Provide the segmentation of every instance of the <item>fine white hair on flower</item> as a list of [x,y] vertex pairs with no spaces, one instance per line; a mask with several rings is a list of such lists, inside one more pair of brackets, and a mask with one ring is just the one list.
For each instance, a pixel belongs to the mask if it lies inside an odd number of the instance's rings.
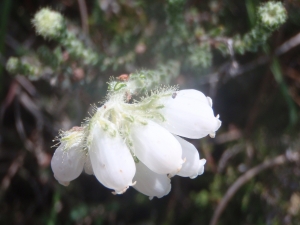
[[61,135],[60,144],[53,157],[51,164],[54,176],[61,184],[66,185],[71,181],[79,176],[83,170],[88,174],[93,175],[106,187],[113,190],[113,194],[123,194],[131,185],[138,191],[146,195],[151,199],[155,197],[160,198],[168,194],[171,189],[171,177],[176,175],[193,179],[200,175],[204,172],[205,159],[201,159],[198,150],[190,143],[179,136],[196,139],[208,136],[214,137],[221,124],[219,117],[214,115],[211,98],[205,96],[202,92],[195,90],[184,90],[178,91],[174,88],[165,88],[155,91],[138,101],[128,102],[132,96],[133,85],[130,80],[125,83],[112,80],[110,84],[110,92],[102,107],[94,109],[94,115],[80,128],[72,129]]

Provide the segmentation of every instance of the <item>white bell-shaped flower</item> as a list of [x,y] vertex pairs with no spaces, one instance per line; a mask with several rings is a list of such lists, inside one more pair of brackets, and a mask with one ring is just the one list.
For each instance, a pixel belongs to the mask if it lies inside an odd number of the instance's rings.
[[181,145],[182,149],[182,157],[187,159],[186,160],[181,169],[177,175],[184,177],[189,177],[192,179],[196,178],[199,175],[203,174],[204,170],[204,166],[207,160],[203,159],[199,159],[199,153],[195,147],[195,146],[183,139],[177,136],[175,136],[175,137]]
[[221,126],[221,121],[216,117],[214,115],[212,108],[212,100],[206,97],[202,92],[195,90],[189,89],[191,90],[183,90],[175,92],[172,96],[162,98],[161,102],[164,106],[161,110],[162,114],[166,120],[165,122],[159,123],[164,127],[174,134],[185,137],[190,138],[196,139],[201,138],[210,134],[213,138],[216,131]]
[[137,124],[132,126],[131,133],[132,141],[134,148],[134,153],[138,158],[141,161],[150,169],[156,173],[160,174],[177,173],[181,169],[183,161],[181,155],[182,157],[182,152],[181,147],[179,143],[173,135],[164,128],[156,123],[149,120],[146,125]]
[[95,124],[92,133],[92,139],[89,151],[90,158],[94,174],[99,181],[105,186],[111,189],[114,189],[116,194],[122,194],[127,190],[129,186],[133,185],[132,180],[135,174],[136,170],[134,161],[132,156],[129,150],[123,140],[117,132],[114,138],[107,132],[106,132],[97,124]]
[[70,183],[69,182],[75,179],[80,175],[83,170],[83,168],[86,156],[84,152],[80,143],[74,143],[73,145],[69,146],[68,147],[67,142],[62,142],[58,148],[56,150],[52,158],[51,162],[51,166],[54,173],[54,177],[62,184],[66,186]]
[[136,173],[133,179],[137,182],[136,183],[133,187],[138,191],[146,195],[151,199],[154,197],[156,197],[160,198],[166,195],[170,192],[171,188],[171,182],[167,175],[163,174],[158,174],[154,172],[151,170],[140,161],[136,164]]

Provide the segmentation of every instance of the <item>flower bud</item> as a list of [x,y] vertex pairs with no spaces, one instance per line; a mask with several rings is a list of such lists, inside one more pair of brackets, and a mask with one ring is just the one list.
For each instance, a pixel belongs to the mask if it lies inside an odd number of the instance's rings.
[[278,27],[285,22],[287,18],[287,14],[285,9],[281,2],[275,2],[271,1],[264,4],[258,8],[258,15],[261,22],[264,26],[271,28],[276,28]]
[[10,57],[6,64],[6,69],[9,73],[13,74],[17,74],[18,72],[18,70],[20,62],[18,58],[14,57]]
[[61,36],[61,32],[64,30],[65,26],[64,20],[63,16],[59,13],[51,10],[47,8],[43,8],[38,12],[35,15],[33,20],[32,21],[37,33],[45,38],[54,39],[58,38]]

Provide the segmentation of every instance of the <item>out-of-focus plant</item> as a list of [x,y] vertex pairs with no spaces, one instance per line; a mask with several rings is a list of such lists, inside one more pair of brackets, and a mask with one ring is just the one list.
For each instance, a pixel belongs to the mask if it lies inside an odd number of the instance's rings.
[[241,54],[245,53],[245,51],[257,51],[257,47],[264,45],[268,39],[275,30],[286,21],[287,17],[286,11],[281,2],[268,2],[263,4],[258,8],[257,13],[257,21],[254,27],[247,33],[242,36],[238,35],[233,38],[233,46],[234,50]]
[[[259,46],[263,45],[274,31],[282,24],[286,21],[287,15],[282,3],[278,2],[268,2],[258,7],[257,12],[257,20],[253,28],[244,35],[238,34],[231,38],[221,35],[225,32],[216,32],[215,27],[212,27],[208,30],[201,28],[197,25],[186,26],[183,14],[185,1],[181,0],[170,0],[167,5],[166,9],[167,15],[167,24],[169,28],[165,35],[160,38],[154,49],[154,53],[160,58],[161,53],[166,49],[171,52],[170,58],[178,61],[182,61],[195,68],[206,68],[210,66],[213,60],[211,45],[213,45],[224,53],[232,55],[236,52],[242,54],[246,51],[257,51]],[[85,66],[100,66],[107,69],[107,65],[117,69],[115,62],[121,62],[132,61],[135,57],[130,53],[126,56],[119,58],[104,56],[103,52],[100,53],[85,45],[75,34],[68,30],[67,23],[64,17],[59,13],[48,8],[44,8],[37,13],[32,21],[37,33],[47,40],[54,40],[61,46],[52,51],[45,46],[38,48],[38,61],[42,61],[43,65],[51,67],[53,76],[63,69],[63,64],[76,62],[76,67]],[[35,79],[45,72],[43,66],[29,63],[24,60],[19,60],[20,63],[16,63],[14,58],[8,61],[7,70],[13,74],[23,74],[31,77]],[[61,48],[65,49],[64,54]],[[188,55],[188,57],[183,58],[181,57]],[[17,64],[14,67],[13,63]]]
[[[72,33],[67,31],[66,23],[64,17],[59,13],[46,8],[45,8],[36,13],[32,21],[37,33],[42,36],[46,39],[50,39],[57,41],[60,45],[66,49],[70,56],[74,58],[74,60],[81,60],[84,65],[92,65],[96,64],[98,60],[95,52],[83,45],[82,41],[78,40],[78,38]],[[45,52],[44,56],[49,60],[51,59],[51,55],[47,55]]]

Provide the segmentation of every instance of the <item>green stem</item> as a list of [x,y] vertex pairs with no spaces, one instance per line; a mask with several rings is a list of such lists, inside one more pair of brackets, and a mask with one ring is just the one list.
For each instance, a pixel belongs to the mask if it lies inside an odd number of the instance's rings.
[[289,92],[288,87],[283,78],[283,77],[280,65],[278,59],[279,58],[274,58],[271,65],[271,71],[273,72],[275,80],[279,84],[280,90],[288,106],[289,112],[290,126],[292,126],[296,124],[298,117],[296,108],[294,103],[290,96]]
[[47,225],[54,225],[56,224],[57,214],[56,206],[60,199],[60,195],[58,191],[56,191],[53,197],[53,203],[49,218],[47,222]]

